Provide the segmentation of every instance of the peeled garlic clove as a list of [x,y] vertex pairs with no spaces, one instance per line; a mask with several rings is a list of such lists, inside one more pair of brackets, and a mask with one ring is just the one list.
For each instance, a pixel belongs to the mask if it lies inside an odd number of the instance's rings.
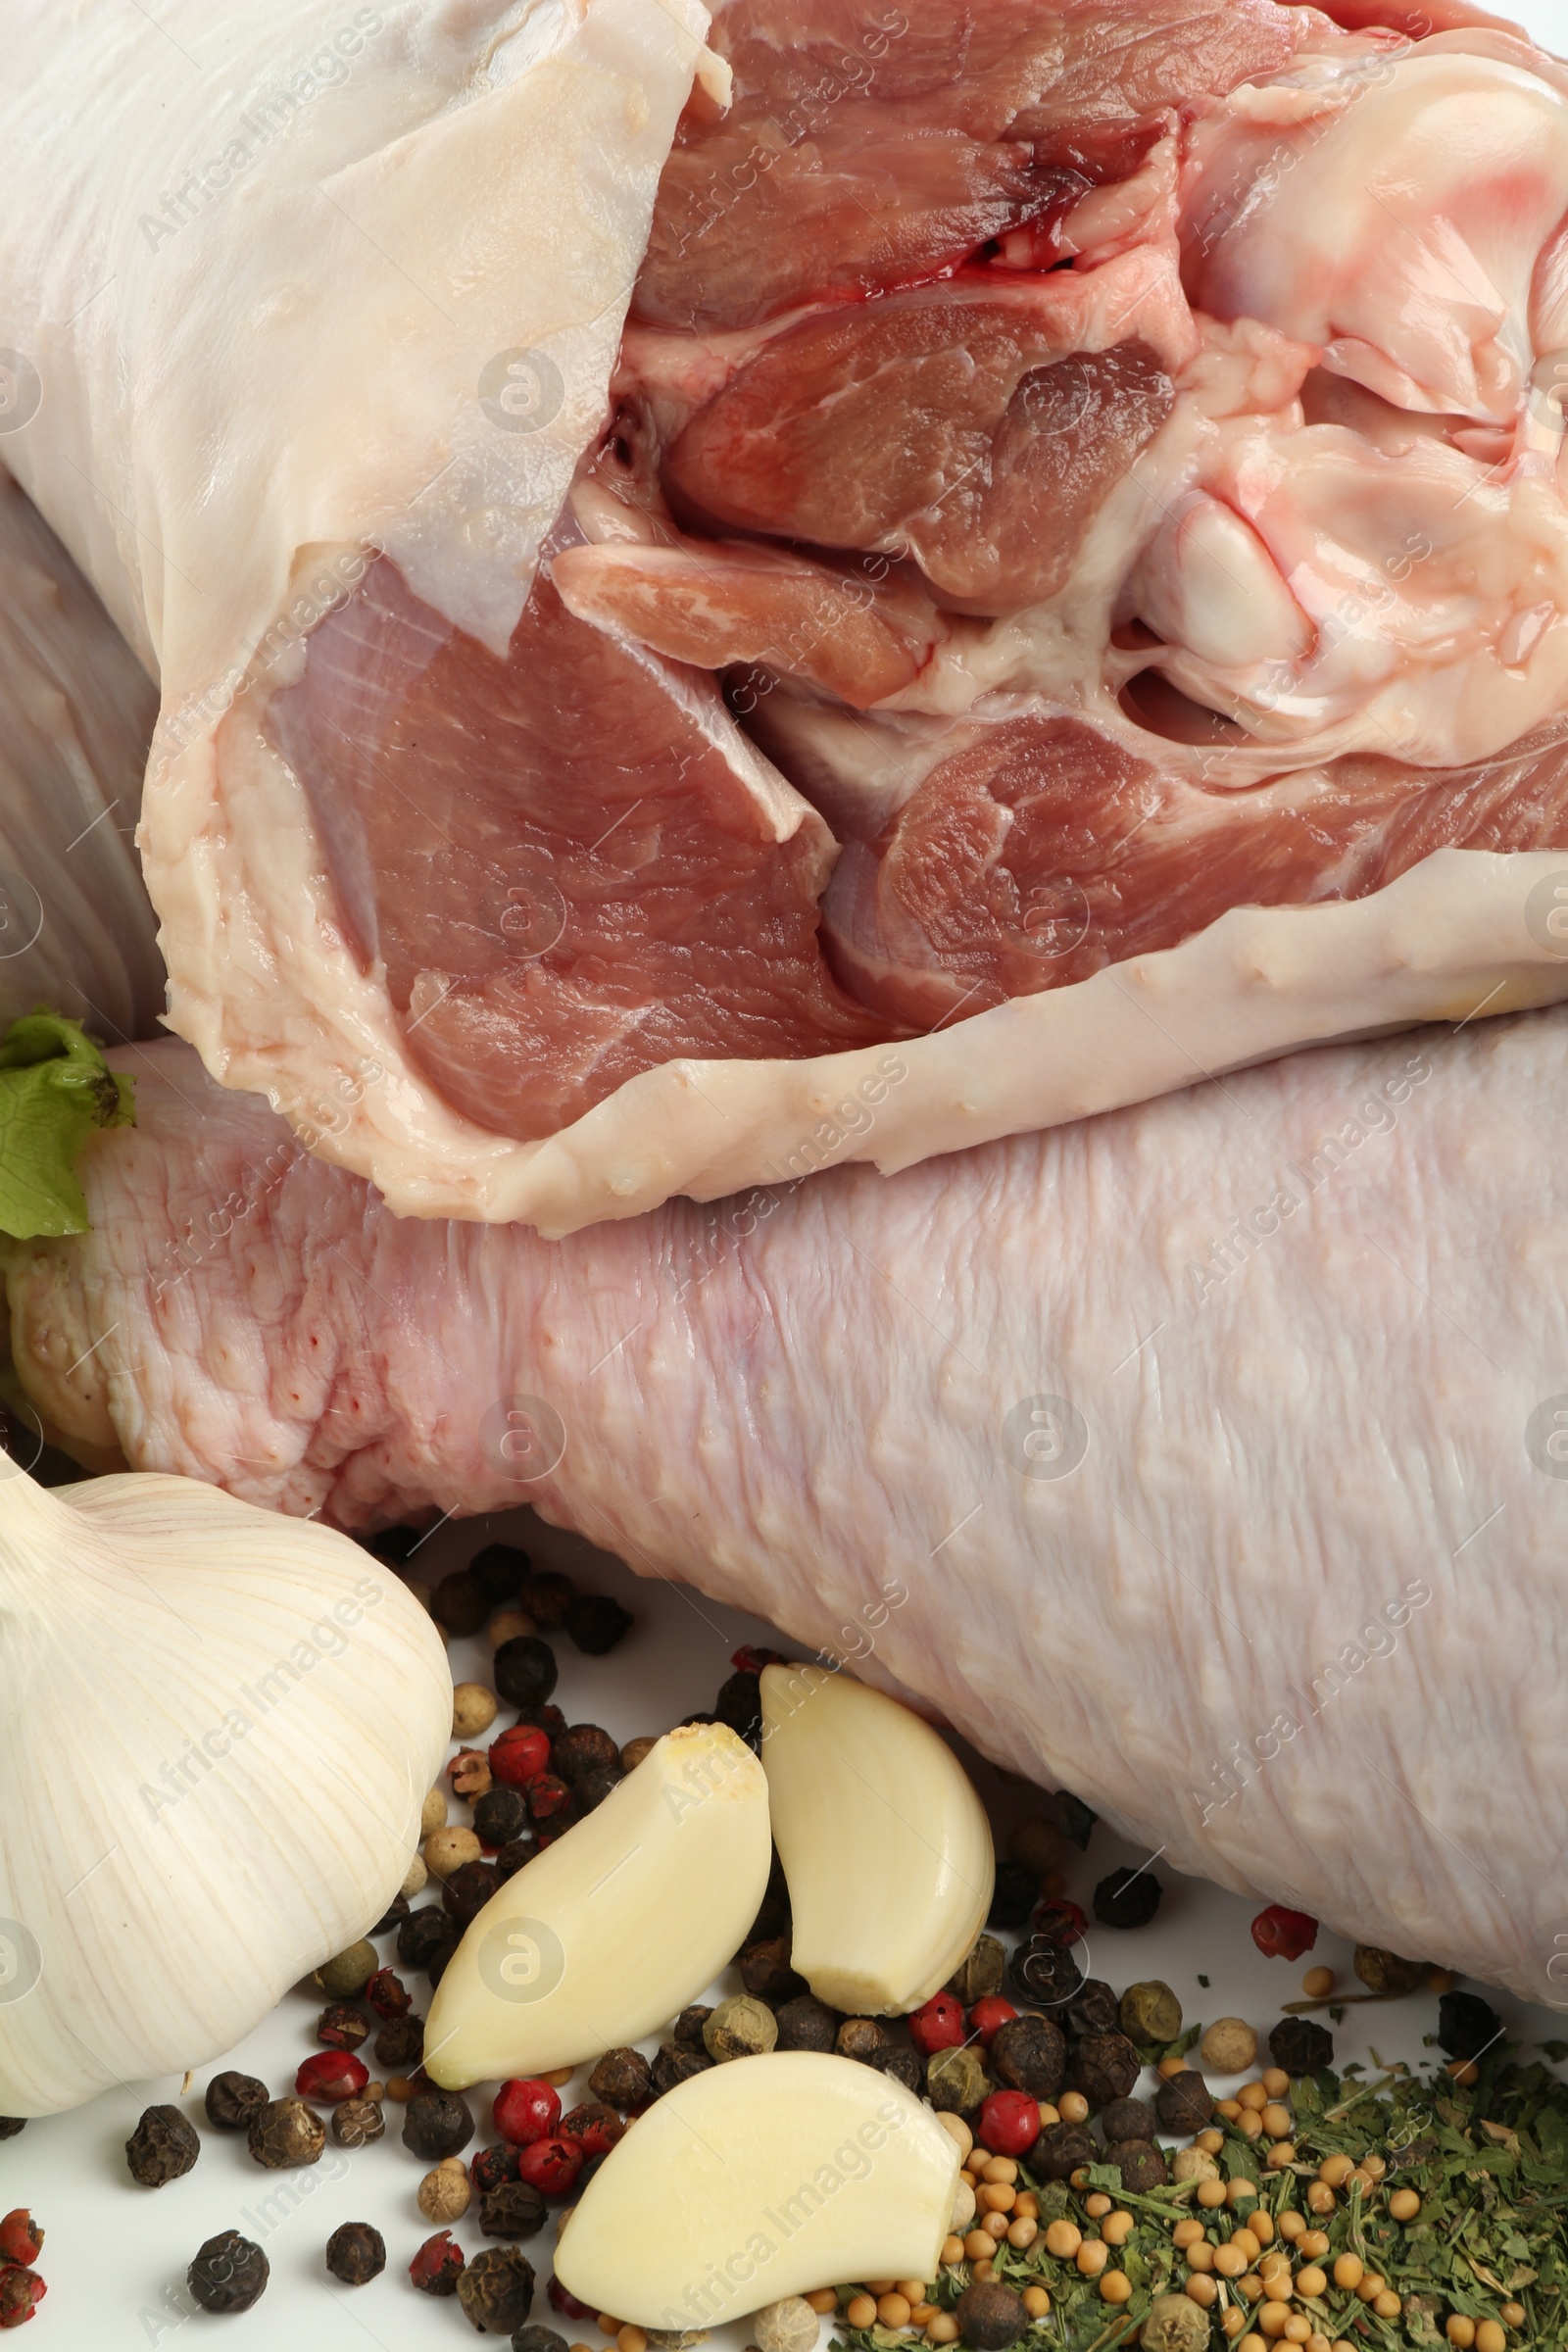
[[68,2109],[120,2082],[180,2073],[235,2045],[300,1979],[356,1941],[384,1912],[416,1852],[420,1804],[447,1747],[452,1685],[439,1636],[394,1577],[350,1540],[318,1524],[259,1510],[199,1482],[149,1474],[113,1476],[47,1493],[0,1458],[0,2113],[27,2117]]
[[424,2070],[443,2088],[462,2089],[479,2080],[543,2074],[634,2040],[665,2023],[704,1989],[736,1951],[760,1905],[771,1864],[767,1783],[752,1750],[723,1724],[675,1729],[583,1820],[507,1882],[476,1916],[442,1975],[426,2025]]
[[857,2016],[903,2013],[919,2005],[944,1984],[979,1936],[991,1904],[995,1868],[989,1822],[968,1777],[940,1736],[909,1709],[843,1674],[795,1665],[766,1667],[761,1676],[762,1748],[775,1838],[789,1888],[793,1917],[792,1963],[819,1999]]
[[711,2328],[822,2282],[882,2277],[935,2279],[957,2183],[958,2148],[928,2109],[898,2082],[853,2060],[812,2052],[774,2052],[691,2077],[656,2102],[615,2146],[579,2200],[556,2250],[556,2276],[581,2301],[645,2328],[671,2330]]

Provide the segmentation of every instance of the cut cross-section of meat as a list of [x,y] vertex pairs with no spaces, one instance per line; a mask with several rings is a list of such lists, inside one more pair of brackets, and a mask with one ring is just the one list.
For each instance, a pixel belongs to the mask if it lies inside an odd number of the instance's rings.
[[386,561],[311,637],[303,678],[272,699],[269,728],[307,789],[363,960],[380,963],[412,1055],[443,1098],[493,1130],[524,1139],[555,1133],[640,1071],[682,1055],[803,1055],[872,1042],[887,1027],[840,994],[819,956],[816,906],[834,856],[828,828],[740,734],[710,681],[576,620],[541,576],[503,662],[420,604]]
[[667,479],[693,508],[724,524],[831,546],[913,557],[941,595],[974,611],[1009,612],[1054,596],[1064,584],[1094,514],[1175,407],[1170,368],[1197,346],[1169,302],[1170,279],[1155,257],[1140,255],[1090,273],[1063,273],[1023,287],[968,281],[808,319],[771,339],[684,428],[667,455]]

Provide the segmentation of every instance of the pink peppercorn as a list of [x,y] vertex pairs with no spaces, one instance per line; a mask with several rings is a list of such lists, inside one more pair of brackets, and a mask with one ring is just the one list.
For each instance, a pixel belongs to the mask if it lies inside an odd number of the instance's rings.
[[966,2040],[968,2032],[963,2005],[954,1994],[944,1991],[934,1995],[909,2016],[907,2023],[911,2040],[922,2054],[929,2056],[943,2049],[960,2046]]
[[324,2103],[337,2104],[364,2091],[369,2080],[368,2069],[363,2062],[348,2052],[328,2049],[306,2059],[297,2073],[295,2088],[299,2097]]
[[981,2108],[978,2139],[997,2156],[1015,2157],[1026,2154],[1039,2136],[1041,2128],[1040,2111],[1037,2101],[1026,2093],[1013,2090],[1001,2090],[988,2095]]
[[563,2137],[551,2137],[536,2141],[523,2148],[519,2160],[519,2178],[548,2197],[562,2197],[570,2193],[586,2159],[580,2142]]
[[537,2080],[514,2079],[503,2083],[495,2099],[492,2111],[494,2127],[503,2138],[520,2147],[547,2139],[555,2132],[561,2116],[560,2095],[550,2083]]

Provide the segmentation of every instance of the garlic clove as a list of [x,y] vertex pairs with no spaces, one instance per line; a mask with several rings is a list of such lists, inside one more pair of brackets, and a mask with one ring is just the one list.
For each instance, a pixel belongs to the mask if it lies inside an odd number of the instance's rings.
[[0,2113],[31,2117],[70,2108],[120,2082],[174,2075],[233,2047],[300,1979],[358,1939],[384,1912],[416,1852],[420,1804],[446,1751],[452,1681],[438,1635],[395,1578],[352,1541],[318,1524],[263,1511],[199,1482],[151,1474],[113,1476],[47,1493],[0,1457]]
[[916,2007],[945,1984],[982,1931],[993,1893],[995,1862],[988,1818],[966,1774],[940,1735],[908,1708],[841,1673],[794,1665],[766,1667],[761,1676],[762,1746],[774,1834],[791,1896],[794,1967],[828,2005],[856,2015],[900,2014]]
[[832,2281],[879,2277],[936,2279],[957,2182],[959,2150],[929,2110],[897,2082],[850,2059],[813,2052],[774,2052],[692,2077],[667,2093],[635,2122],[584,2191],[556,2249],[556,2276],[581,2301],[644,2328],[673,2330],[712,2328],[787,2296]]
[[537,2075],[592,2057],[661,2027],[697,1995],[732,1957],[760,1908],[771,1864],[766,1780],[752,1750],[725,1725],[684,1726],[666,1735],[594,1811],[503,1885],[472,1922],[441,1978],[426,2024],[424,2070],[440,2086],[457,2090],[486,2079]]

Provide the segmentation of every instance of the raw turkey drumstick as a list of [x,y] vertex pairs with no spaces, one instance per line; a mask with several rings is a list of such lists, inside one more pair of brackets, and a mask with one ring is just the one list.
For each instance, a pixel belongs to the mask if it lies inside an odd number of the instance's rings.
[[[11,1246],[6,1266],[16,1370],[43,1419],[77,1446],[120,1447],[131,1464],[216,1479],[251,1499],[366,1528],[424,1510],[477,1512],[527,1500],[645,1570],[681,1576],[932,1704],[997,1759],[1083,1796],[1174,1864],[1309,1910],[1345,1933],[1544,1996],[1568,1915],[1561,1828],[1568,1797],[1568,1241],[1560,1152],[1566,1015],[1556,1012],[1317,1052],[1079,1126],[931,1161],[893,1180],[854,1167],[706,1209],[686,1202],[549,1245],[525,1230],[395,1218],[366,1183],[314,1158],[262,1100],[220,1091],[177,1044],[116,1057],[137,1074],[138,1128],[94,1137],[82,1161],[94,1230],[80,1240]],[[845,1103],[845,1123],[873,1130],[881,1104]],[[883,1102],[911,1080],[890,1054]]]

